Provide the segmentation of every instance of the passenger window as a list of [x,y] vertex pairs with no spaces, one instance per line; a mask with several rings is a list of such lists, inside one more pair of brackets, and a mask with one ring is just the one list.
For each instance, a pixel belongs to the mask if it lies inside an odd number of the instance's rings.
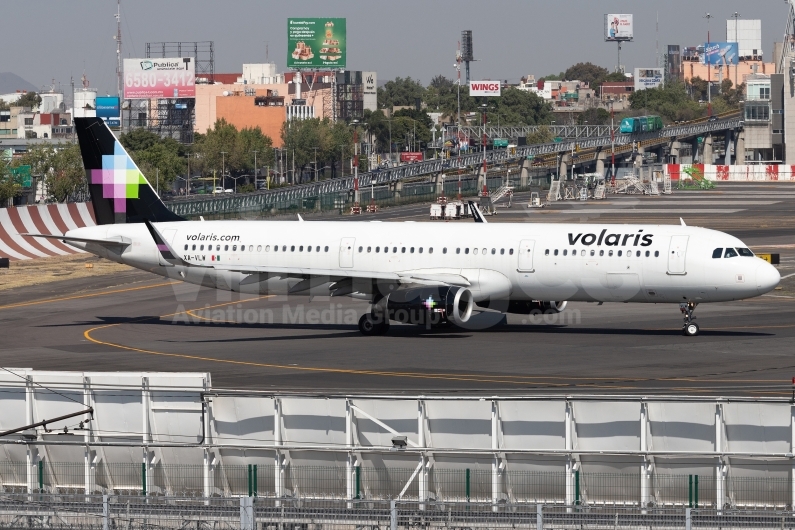
[[368,246],[367,248],[367,252],[370,253],[372,251],[372,247]]
[[392,253],[397,253],[397,247],[393,247]]
[[196,250],[196,246],[195,243],[192,247],[192,250],[196,251],[194,250]]
[[640,257],[641,255],[641,251],[637,250],[639,251],[636,251],[636,257]]
[[401,253],[406,253],[406,247],[402,247],[401,249]]
[[586,255],[586,251],[584,250],[585,249],[581,250],[581,256],[585,256]]
[[204,249],[204,245],[201,245],[200,248],[201,251],[205,250]]
[[224,246],[224,251],[228,251],[229,250],[229,246],[227,245]]
[[465,254],[469,254],[469,248],[465,248],[464,251]]
[[604,256],[604,250],[600,250],[599,254],[600,256]]
[[650,251],[647,250],[645,253],[645,257],[650,257]]
[[549,249],[546,249],[545,252],[545,256],[548,256],[550,253]]
[[246,247],[247,246],[243,245],[242,244],[240,248],[241,252],[245,252],[246,248]]
[[304,247],[303,246],[303,245],[299,247],[299,251],[303,252]]
[[493,255],[496,254],[496,249],[492,248],[491,254]]
[[501,249],[500,250],[500,254],[503,255],[505,254],[505,249],[503,248]]
[[363,248],[361,245],[358,249],[358,252],[361,253],[363,252]]
[[187,251],[188,249],[188,244],[185,244],[184,249],[185,250]]
[[558,254],[558,249],[555,249],[554,251],[554,255],[557,256]]
[[458,248],[456,250],[456,254],[460,254],[460,250],[462,249]]
[[237,250],[237,245],[233,245],[232,250],[233,252]]
[[328,252],[329,248],[328,246],[325,246],[325,252]]
[[316,246],[316,252],[320,252],[320,246]]
[[655,251],[654,253],[654,257],[659,257],[659,251]]
[[311,252],[312,250],[312,246],[307,246],[307,252]]
[[419,247],[419,253],[423,253],[423,247]]
[[485,248],[482,249],[482,253],[483,255],[487,254],[487,249]]
[[732,248],[726,248],[725,252],[724,257],[725,258],[737,257],[738,255],[736,251]]
[[473,254],[476,255],[478,254],[478,248],[474,248],[473,250]]
[[279,249],[278,245],[274,245],[274,252],[278,252],[279,250]]
[[752,251],[749,250],[751,249],[741,247],[737,247],[736,249],[740,256],[747,257],[753,257],[754,255]]
[[446,254],[447,253],[447,249],[445,246],[443,249],[443,254]]
[[595,250],[591,250],[590,252],[590,256],[595,256]]
[[257,247],[257,252],[261,252],[262,251],[262,247],[263,246],[259,245]]
[[510,249],[509,252],[510,255],[513,255],[514,253],[514,249]]
[[270,251],[270,245],[266,245],[265,247],[265,251],[268,252]]
[[414,247],[410,247],[410,253],[414,253],[415,249]]
[[609,250],[608,255],[610,257],[614,256],[613,255],[613,250]]
[[712,258],[714,259],[721,258],[723,253],[723,248],[715,248],[712,254]]
[[563,249],[563,256],[567,256],[567,251],[568,253],[567,249]]
[[380,253],[380,247],[378,246],[375,247],[375,252],[378,253]]
[[285,252],[287,251],[287,246],[285,245],[282,246],[282,251]]
[[622,250],[618,250],[617,252],[617,256],[620,257],[622,256]]
[[295,251],[295,247],[293,244],[290,248],[290,251],[293,252]]
[[433,249],[431,246],[429,249],[429,254],[432,254],[433,253]]

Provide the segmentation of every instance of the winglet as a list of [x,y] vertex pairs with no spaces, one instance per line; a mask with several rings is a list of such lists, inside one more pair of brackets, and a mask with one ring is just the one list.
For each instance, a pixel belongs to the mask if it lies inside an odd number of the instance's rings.
[[486,219],[483,217],[482,213],[474,202],[475,201],[467,201],[471,212],[476,223],[487,223]]
[[149,220],[143,220],[157,247],[160,258],[160,264],[168,266],[181,265],[190,265],[180,258],[177,253],[162,236]]
[[683,219],[683,218],[680,217],[680,220],[681,226],[687,226]]

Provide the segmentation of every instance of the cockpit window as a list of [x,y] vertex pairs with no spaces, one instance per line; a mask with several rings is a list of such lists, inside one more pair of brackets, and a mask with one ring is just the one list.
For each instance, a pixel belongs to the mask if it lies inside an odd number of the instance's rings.
[[712,258],[714,259],[721,258],[723,253],[723,248],[717,248],[713,251]]
[[752,251],[749,250],[751,249],[741,247],[737,247],[736,249],[740,256],[747,257],[753,257],[754,255]]
[[724,256],[724,258],[738,257],[738,253],[732,248],[726,248]]

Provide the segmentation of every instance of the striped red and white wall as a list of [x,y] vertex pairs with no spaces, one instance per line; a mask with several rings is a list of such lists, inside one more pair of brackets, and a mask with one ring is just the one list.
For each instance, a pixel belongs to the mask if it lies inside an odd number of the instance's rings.
[[26,233],[62,235],[68,231],[76,228],[95,225],[94,213],[90,203],[68,203],[0,208],[0,257],[7,257],[13,261],[79,253],[84,252],[59,241],[20,235]]
[[691,167],[695,167],[701,175],[710,181],[766,181],[770,182],[777,181],[795,181],[795,166],[789,165],[718,165],[696,164],[691,165],[685,164],[666,164],[663,169],[674,180],[679,180],[681,175],[687,178],[685,170]]

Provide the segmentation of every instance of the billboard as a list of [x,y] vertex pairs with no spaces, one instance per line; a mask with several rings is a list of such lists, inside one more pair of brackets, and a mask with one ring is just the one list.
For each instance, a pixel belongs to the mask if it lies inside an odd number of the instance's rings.
[[664,68],[635,68],[634,73],[634,90],[637,91],[660,86],[664,83]]
[[123,65],[124,77],[124,99],[177,98],[195,98],[195,60],[190,57],[177,58],[124,59]]
[[605,41],[627,41],[632,40],[634,35],[633,18],[633,14],[605,14]]
[[419,162],[423,161],[423,156],[422,152],[413,152],[405,151],[400,153],[400,162]]
[[114,118],[120,116],[120,101],[119,97],[101,97],[97,96],[95,101],[96,105],[96,117],[107,118]]
[[377,110],[377,72],[368,72],[362,72],[363,90],[363,109],[368,109],[374,112]]
[[469,96],[501,96],[501,83],[498,81],[470,81],[469,90]]
[[346,65],[346,18],[289,18],[287,27],[288,43],[287,69],[313,69],[317,68],[328,69],[344,69]]
[[738,46],[738,42],[713,42],[704,44],[704,51],[702,62],[712,65],[729,65],[727,64],[737,65],[739,60]]

